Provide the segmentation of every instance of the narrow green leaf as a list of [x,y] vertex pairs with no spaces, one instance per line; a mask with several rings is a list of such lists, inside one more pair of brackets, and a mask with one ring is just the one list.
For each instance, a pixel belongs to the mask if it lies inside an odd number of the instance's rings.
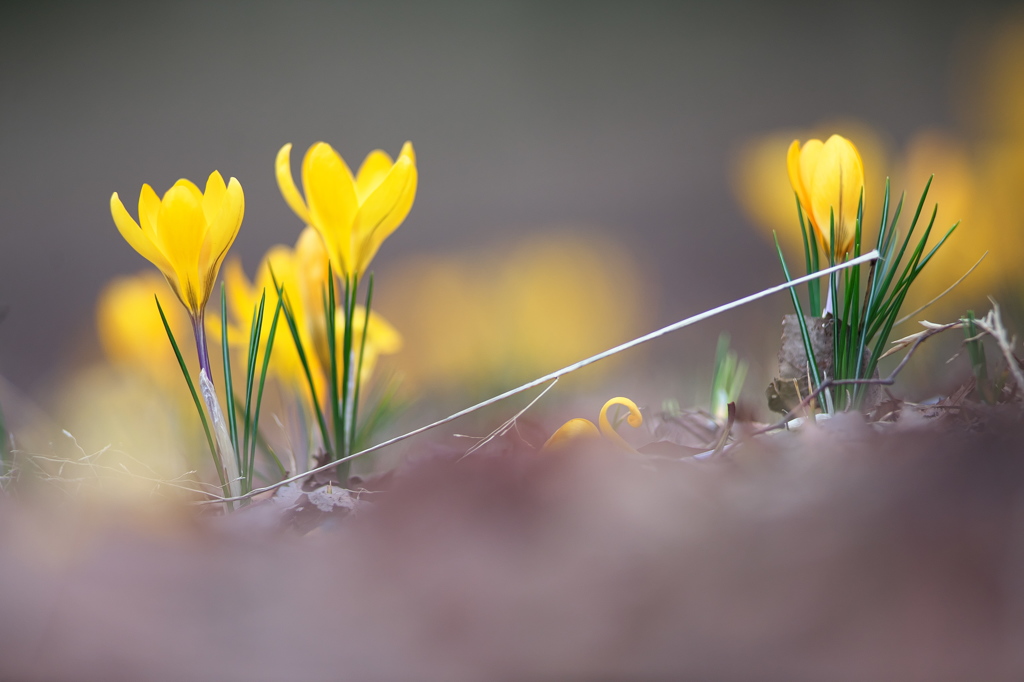
[[[343,419],[345,439],[339,445],[340,457],[344,458],[351,454],[349,449],[352,441],[349,435],[355,429],[352,420],[352,395],[354,391],[354,384],[358,381],[353,364],[353,323],[355,312],[358,283],[358,274],[353,274],[345,284],[344,318],[345,324],[343,333],[342,352],[343,381],[341,403],[343,411]],[[340,481],[346,477],[349,466],[347,462],[339,466],[338,474]]]
[[330,451],[331,460],[339,458],[345,438],[344,428],[341,409],[341,397],[342,391],[339,391],[339,370],[337,358],[336,319],[336,304],[335,281],[333,270],[328,266],[323,301],[325,311],[330,377],[329,386],[331,405],[331,418],[334,431],[334,442],[336,447]]
[[252,463],[249,455],[250,447],[252,416],[252,398],[255,375],[255,370],[258,360],[259,346],[265,309],[266,293],[265,288],[261,295],[260,303],[254,313],[254,317],[250,329],[250,337],[246,361],[246,376],[245,399],[243,426],[243,443],[242,454],[245,465],[243,476],[247,483],[251,485],[252,475]]
[[155,300],[164,328],[189,389],[204,429],[208,444],[223,491],[225,497],[230,497],[230,492],[222,460],[215,445],[203,404],[197,393],[186,364],[183,358],[178,345],[157,296],[153,295]]
[[362,377],[362,370],[370,317],[374,284],[374,276],[372,271],[369,275],[365,304],[365,312],[363,328],[359,346],[358,361],[355,370],[355,388],[352,400],[352,419],[351,440],[349,448],[350,452],[354,452],[358,420],[358,414]]
[[[797,296],[792,287],[789,290],[801,333],[801,337],[804,347],[815,389],[821,384],[821,378],[803,313]],[[777,238],[777,234],[773,232],[773,236],[778,256],[787,282],[792,281],[786,262]]]
[[894,259],[887,261],[886,275],[881,288],[882,300],[886,301],[886,294],[905,253],[907,247],[919,220],[934,175],[927,182],[924,190],[908,230],[898,254]]
[[261,436],[259,429],[259,425],[265,381],[276,337],[276,328],[284,305],[279,295],[269,332],[268,339],[264,349],[263,360],[257,392],[256,404],[253,413],[252,432],[253,436],[248,457],[250,463],[249,470],[250,474],[254,467],[256,446],[258,441],[265,451],[276,464],[283,478],[286,473],[284,468],[276,454]]
[[288,295],[283,286],[278,281],[272,267],[270,269],[271,275],[286,322],[293,339],[299,359],[307,381],[315,414],[325,447],[328,451],[332,453],[330,434],[321,409],[315,385],[309,365],[307,355],[288,299]]
[[[223,359],[225,383],[225,389],[227,397],[227,404],[231,406],[234,402],[234,392],[232,378],[228,329],[225,284],[221,282],[221,317],[222,335],[221,340]],[[238,470],[241,474],[243,465],[240,454],[237,429],[237,420],[234,410],[228,409],[226,417],[228,424],[231,443]]]

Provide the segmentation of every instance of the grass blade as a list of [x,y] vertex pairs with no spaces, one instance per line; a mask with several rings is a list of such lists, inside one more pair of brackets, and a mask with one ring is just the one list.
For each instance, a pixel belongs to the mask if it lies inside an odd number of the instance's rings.
[[279,303],[295,345],[296,349],[310,392],[313,407],[325,448],[332,452],[330,434],[321,409],[313,377],[310,369],[307,355],[292,311],[288,302],[288,296],[283,286],[278,281],[271,267],[271,274],[277,293]]

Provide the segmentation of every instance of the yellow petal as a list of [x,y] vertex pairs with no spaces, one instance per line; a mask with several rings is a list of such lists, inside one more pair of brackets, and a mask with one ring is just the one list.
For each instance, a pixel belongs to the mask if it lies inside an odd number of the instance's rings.
[[155,240],[156,230],[157,232],[156,223],[161,203],[159,197],[150,185],[144,184],[140,193],[139,204],[139,216],[141,229],[151,240]]
[[118,230],[125,239],[137,252],[156,266],[170,280],[175,279],[175,270],[156,244],[141,229],[124,207],[116,192],[112,196],[110,202],[112,216]]
[[286,202],[303,222],[308,225],[312,224],[308,209],[297,188],[293,178],[290,162],[290,152],[293,144],[287,143],[279,151],[276,158],[275,169],[278,185]]
[[195,316],[202,312],[202,305],[210,291],[203,291],[199,275],[199,258],[207,226],[201,204],[201,193],[197,196],[185,185],[178,182],[164,196],[157,221],[158,234],[164,254],[174,268],[183,302]]
[[821,226],[817,222],[813,210],[812,178],[818,163],[823,146],[822,142],[817,139],[811,139],[801,147],[799,162],[800,182],[805,191],[802,201],[806,201],[805,207],[813,226],[819,230]]
[[[207,218],[212,214],[213,218],[208,227],[207,234],[202,246],[199,268],[200,275],[203,279],[203,289],[208,295],[212,288],[221,264],[237,235],[244,216],[244,194],[239,182],[232,176],[228,185],[222,192],[220,206],[208,205],[204,195],[203,212]],[[211,182],[214,186],[214,192],[220,192],[211,175]],[[219,179],[219,173],[215,173]]]
[[810,186],[812,209],[823,243],[830,248],[831,217],[834,213],[837,259],[850,250],[854,239],[857,213],[864,180],[863,165],[859,154],[853,144],[839,135],[833,135],[825,143],[815,166]]
[[233,257],[224,264],[224,279],[227,306],[234,319],[241,321],[251,318],[252,310],[258,299],[254,297],[253,287],[245,274],[240,261],[237,257]]
[[306,198],[313,224],[320,232],[331,253],[332,260],[338,260],[335,264],[343,273],[351,273],[355,265],[352,253],[352,227],[358,204],[351,172],[339,154],[328,144],[319,141],[310,148],[303,160],[302,177]]
[[637,405],[630,399],[623,397],[609,399],[602,408],[599,417],[600,433],[608,440],[627,452],[638,453],[635,449],[624,440],[614,429],[607,418],[607,412],[613,405],[624,405],[629,411],[627,422],[634,428],[641,426],[643,421],[642,415]]
[[208,223],[212,224],[217,217],[224,199],[226,188],[223,178],[218,171],[213,171],[207,181],[205,190],[202,195],[202,203],[205,217]]
[[791,185],[794,191],[797,195],[802,206],[805,216],[810,216],[810,201],[807,189],[802,179],[800,162],[801,152],[800,144],[798,140],[793,140],[788,150],[787,157],[787,169]]
[[[147,375],[169,390],[175,391],[181,388],[181,377],[154,301],[154,294],[166,299],[166,284],[163,277],[150,269],[136,275],[115,278],[102,291],[97,301],[96,314],[96,325],[101,344],[109,359],[143,375]],[[176,306],[164,306],[164,312],[175,336],[181,340],[187,333],[188,321],[182,309]]]
[[556,452],[564,449],[572,443],[590,440],[600,439],[600,433],[595,425],[587,419],[575,418],[562,425],[542,446],[541,451]]
[[360,248],[358,264],[360,272],[366,272],[370,262],[385,239],[392,234],[408,215],[414,202],[418,179],[417,170],[409,155],[403,153],[396,162],[386,177],[360,207],[356,220],[355,232]]
[[310,280],[319,281],[321,284],[326,281],[329,256],[321,236],[313,227],[306,227],[300,234],[295,247],[295,257],[300,268],[307,273]]
[[358,170],[355,181],[357,195],[360,202],[365,201],[372,191],[379,186],[393,165],[393,161],[387,153],[381,150],[375,150],[368,155]]
[[[175,182],[175,184],[171,187],[181,187],[187,189],[192,197],[197,201],[201,203],[202,201],[203,194],[196,184],[186,178],[182,178]],[[165,197],[166,199],[166,192]]]
[[[371,310],[369,318],[369,327],[366,333],[367,337],[367,346],[373,346],[376,351],[382,354],[393,354],[399,351],[403,344],[402,336],[385,318]],[[365,306],[357,306],[354,315],[353,330],[357,338],[361,337],[366,316]]]

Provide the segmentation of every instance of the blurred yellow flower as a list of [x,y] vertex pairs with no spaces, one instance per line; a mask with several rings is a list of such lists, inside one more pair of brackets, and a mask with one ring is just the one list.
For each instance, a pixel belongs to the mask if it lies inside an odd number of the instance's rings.
[[[84,499],[106,505],[135,501],[150,509],[163,498],[179,499],[185,489],[201,486],[194,471],[201,466],[198,455],[203,440],[196,421],[187,417],[191,402],[187,391],[166,391],[154,385],[138,372],[119,371],[108,366],[94,365],[77,371],[61,381],[55,392],[52,408],[64,435],[56,436],[41,423],[38,433],[24,435],[31,440],[45,439],[29,452],[45,452],[49,455],[31,463],[39,481],[48,483]],[[171,360],[178,374],[179,388],[184,388],[175,362]],[[165,336],[161,347],[169,346]]]
[[[323,297],[329,271],[327,254],[320,237],[313,228],[307,227],[302,232],[293,249],[280,244],[271,248],[263,258],[254,281],[250,282],[237,259],[230,260],[225,267],[225,280],[228,304],[235,325],[229,332],[232,342],[241,346],[247,344],[251,319],[264,291],[268,292],[261,344],[262,348],[269,337],[269,318],[276,303],[271,267],[291,307],[319,398],[325,395],[329,361],[326,321]],[[273,348],[270,367],[281,382],[302,394],[307,392],[308,384],[292,334],[282,319],[279,323]],[[401,335],[382,317],[371,310],[360,380],[366,382],[373,371],[379,356],[398,352],[402,345]],[[365,308],[357,305],[353,323],[353,331],[356,345],[361,340],[366,318]],[[339,312],[336,316],[337,338],[340,342],[344,328],[344,316]]]
[[242,187],[234,177],[226,186],[219,172],[215,171],[209,176],[204,193],[189,180],[181,179],[160,198],[148,184],[143,185],[139,200],[139,223],[132,218],[115,192],[110,201],[112,216],[120,233],[136,251],[160,269],[194,321],[200,321],[223,259],[238,233],[244,213],[244,197]]
[[825,143],[813,138],[801,146],[798,139],[792,142],[787,155],[787,168],[791,184],[799,199],[805,214],[810,220],[826,254],[831,252],[831,235],[834,225],[836,261],[841,260],[853,247],[861,194],[864,188],[864,168],[859,152],[849,140],[834,133]]
[[406,141],[396,162],[384,151],[376,150],[367,155],[354,178],[343,158],[328,143],[318,142],[309,148],[303,160],[301,173],[305,199],[299,192],[293,178],[290,162],[291,143],[284,145],[278,153],[276,161],[276,177],[284,199],[300,219],[317,230],[323,239],[338,274],[347,280],[363,275],[383,241],[404,221],[414,202],[418,180],[415,155],[412,144]]
[[[104,352],[112,363],[148,377],[165,390],[183,391],[180,369],[174,355],[154,301],[154,296],[167,293],[165,279],[150,269],[136,275],[116,278],[103,289],[98,299],[96,311],[97,331]],[[189,332],[189,322],[183,310],[171,305],[164,310],[176,338]]]
[[[535,377],[630,339],[644,328],[654,304],[644,285],[644,274],[624,247],[590,231],[549,230],[491,249],[416,256],[396,264],[380,281],[378,297],[407,340],[402,369],[411,384],[480,395]],[[614,360],[589,367],[577,380],[606,373],[615,364]]]
[[599,415],[599,426],[595,427],[593,423],[586,419],[578,418],[570,420],[564,424],[546,441],[540,450],[550,452],[562,450],[574,443],[578,443],[582,440],[590,440],[602,437],[626,452],[638,454],[636,450],[619,435],[608,419],[607,413],[612,406],[619,405],[625,406],[629,411],[627,421],[631,427],[637,428],[641,426],[643,422],[642,414],[636,404],[630,399],[623,397],[616,397],[607,401],[602,408]]

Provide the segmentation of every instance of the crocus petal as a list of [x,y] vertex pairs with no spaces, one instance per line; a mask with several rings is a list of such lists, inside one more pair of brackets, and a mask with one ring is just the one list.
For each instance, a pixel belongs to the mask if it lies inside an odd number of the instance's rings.
[[[208,209],[215,214],[209,224],[206,237],[203,243],[199,264],[199,272],[203,280],[203,289],[208,297],[222,262],[238,233],[244,214],[244,194],[239,182],[233,176],[222,193],[219,207]],[[204,196],[203,215],[208,217],[206,200]],[[205,298],[200,302],[205,305]],[[218,191],[215,185],[214,192]]]
[[198,199],[186,185],[176,184],[164,194],[157,222],[163,251],[174,268],[183,301],[195,317],[203,311],[201,305],[208,296],[208,291],[203,291],[199,276],[199,256],[207,227],[201,205],[201,192]]
[[295,257],[298,264],[307,274],[309,280],[322,282],[326,281],[329,256],[321,236],[313,227],[306,227],[300,234],[295,246]]
[[418,173],[414,163],[408,154],[403,153],[396,162],[386,177],[360,207],[356,220],[355,229],[356,238],[361,242],[361,251],[358,263],[360,272],[364,272],[381,244],[404,220],[410,211],[414,201],[418,180]]
[[[171,187],[182,187],[188,190],[191,196],[197,201],[201,203],[202,201],[203,194],[196,184],[186,178],[182,178],[175,182],[175,184]],[[166,192],[165,197],[166,199]]]
[[572,443],[577,442],[600,439],[600,433],[595,425],[587,419],[576,418],[568,421],[559,428],[544,444],[541,449],[542,451],[555,452],[563,449]]
[[393,161],[389,155],[382,150],[374,150],[364,160],[357,173],[355,180],[356,191],[359,201],[362,202],[379,186],[393,166]]
[[[382,354],[393,354],[401,350],[403,343],[402,336],[387,320],[372,310],[369,317],[369,328],[366,333],[367,337],[367,346],[372,346]],[[366,317],[365,306],[356,306],[354,317],[353,331],[357,338],[361,338]]]
[[204,213],[207,223],[212,224],[216,219],[225,196],[226,188],[223,178],[218,171],[213,171],[207,181],[205,190],[202,194],[202,202]]
[[355,264],[352,252],[352,227],[358,204],[352,173],[339,154],[328,144],[319,141],[310,148],[303,160],[302,177],[305,194],[313,225],[318,229],[331,252],[331,258],[338,260],[334,265],[347,274],[351,272]]
[[807,188],[804,183],[802,178],[800,161],[801,157],[801,147],[798,140],[794,140],[789,147],[787,155],[787,169],[791,185],[796,193],[803,208],[804,213],[810,220],[810,199]]
[[813,138],[803,145],[800,151],[799,167],[800,173],[800,183],[804,190],[802,201],[806,201],[805,207],[810,216],[813,225],[817,228],[823,227],[817,221],[813,211],[812,179],[824,144],[819,140]]
[[245,274],[240,261],[236,256],[224,263],[224,280],[227,306],[234,320],[245,320],[250,318],[255,304],[253,293],[253,287]]
[[139,200],[139,220],[141,228],[146,235],[156,243],[157,226],[156,224],[160,207],[160,198],[149,184],[143,184]]
[[169,260],[145,233],[130,215],[116,193],[111,196],[110,204],[112,216],[118,230],[123,237],[137,252],[156,266],[171,281],[175,276],[175,271]]
[[615,405],[624,405],[630,412],[626,422],[632,427],[637,428],[641,426],[643,421],[642,415],[637,405],[630,399],[623,397],[609,399],[602,408],[599,417],[599,426],[601,434],[608,440],[627,452],[638,454],[636,450],[630,445],[617,433],[608,420],[607,413],[610,408]]
[[824,244],[829,245],[831,219],[834,212],[837,257],[847,253],[852,246],[861,192],[864,184],[863,164],[855,147],[847,139],[834,134],[823,146],[810,183],[810,192],[812,199],[812,210]]
[[[297,279],[297,291],[294,295],[300,296],[303,307],[307,310],[320,310],[323,306],[323,288],[330,272],[329,255],[320,234],[313,227],[307,227],[300,234],[292,254],[295,270],[302,274]],[[315,325],[318,331],[323,328],[323,314],[309,317],[318,321]]]
[[293,144],[287,143],[279,151],[276,158],[275,169],[278,185],[284,199],[300,219],[307,225],[311,225],[312,221],[308,209],[297,188],[293,178],[290,162],[290,152]]

